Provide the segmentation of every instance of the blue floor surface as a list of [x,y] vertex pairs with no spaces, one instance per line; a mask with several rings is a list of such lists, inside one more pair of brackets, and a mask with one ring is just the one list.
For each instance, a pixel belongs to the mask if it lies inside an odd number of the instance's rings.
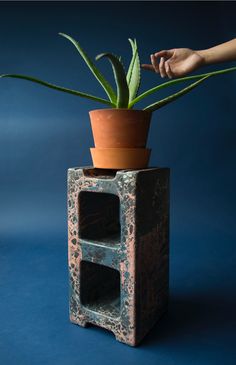
[[[231,365],[235,364],[235,324],[234,320],[236,304],[235,295],[233,291],[234,254],[222,248],[220,244],[224,238],[215,233],[215,237],[205,237],[207,245],[198,247],[198,242],[205,238],[185,236],[175,237],[171,254],[171,280],[169,313],[155,326],[139,347],[133,348],[116,341],[112,333],[94,326],[82,328],[69,322],[68,311],[68,282],[66,237],[53,237],[43,238],[39,236],[26,238],[18,237],[1,240],[1,255],[0,282],[1,290],[0,313],[0,365],[45,365],[110,364],[114,365],[123,364],[199,365],[218,364]],[[192,259],[187,259],[190,252]]]

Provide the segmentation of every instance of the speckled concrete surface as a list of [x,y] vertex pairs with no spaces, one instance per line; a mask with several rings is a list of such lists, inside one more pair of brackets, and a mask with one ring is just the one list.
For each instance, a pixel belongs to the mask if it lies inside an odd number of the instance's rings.
[[103,327],[113,332],[117,340],[135,347],[150,329],[167,309],[168,298],[169,264],[169,168],[152,168],[140,170],[130,170],[110,171],[84,167],[68,169],[68,224],[69,246],[70,300],[70,319],[74,323],[84,326],[90,323]]

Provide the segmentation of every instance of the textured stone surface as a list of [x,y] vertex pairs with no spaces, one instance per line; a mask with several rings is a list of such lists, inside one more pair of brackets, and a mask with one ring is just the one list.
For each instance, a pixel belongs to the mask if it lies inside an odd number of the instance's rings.
[[158,319],[166,311],[168,302],[169,260],[169,169],[163,168],[152,168],[140,170],[124,170],[116,171],[96,169],[89,167],[82,168],[72,168],[68,170],[68,225],[69,247],[70,301],[70,319],[74,323],[84,326],[90,323],[103,327],[113,332],[117,340],[133,346],[137,345]]

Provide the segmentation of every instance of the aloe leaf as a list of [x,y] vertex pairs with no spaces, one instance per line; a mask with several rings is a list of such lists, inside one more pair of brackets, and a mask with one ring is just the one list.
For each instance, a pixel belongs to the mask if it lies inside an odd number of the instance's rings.
[[126,80],[126,76],[124,68],[121,62],[118,57],[110,53],[103,53],[96,56],[96,60],[98,60],[102,58],[107,57],[111,63],[117,87],[117,100],[116,107],[119,108],[127,108],[129,103],[129,90],[128,85]]
[[171,95],[167,97],[144,108],[144,110],[146,110],[152,112],[162,107],[186,94],[195,88],[201,83],[211,76],[209,75],[193,83],[187,87],[183,89],[178,92]]
[[126,78],[127,79],[127,83],[129,84],[131,79],[131,76],[134,64],[137,51],[137,49],[135,49],[135,45],[132,39],[129,38],[128,40],[131,46],[132,54],[132,56],[128,70]]
[[4,78],[5,77],[22,79],[30,81],[47,87],[53,89],[67,93],[86,98],[105,104],[111,105],[115,106],[108,100],[107,100],[85,93],[70,89],[63,87],[58,86],[41,80],[33,77],[23,75],[13,74],[2,74],[1,76],[0,74],[0,78]]
[[93,74],[99,82],[105,91],[109,98],[112,103],[116,103],[116,95],[112,87],[109,83],[104,77],[101,72],[100,72],[92,61],[82,48],[79,43],[70,36],[66,34],[62,33],[58,34],[62,36],[69,40],[76,48],[87,65]]
[[140,84],[140,62],[139,58],[137,45],[136,40],[128,39],[131,45],[132,51],[132,58],[129,66],[127,75],[126,77],[129,88],[129,103],[136,97]]
[[157,86],[153,88],[148,90],[137,97],[129,104],[129,108],[133,106],[135,104],[140,101],[144,98],[154,93],[155,92],[167,87],[180,83],[190,80],[199,79],[200,77],[200,79],[206,76],[213,76],[228,73],[234,71],[236,71],[236,67],[232,67],[232,68],[225,69],[203,74],[199,74],[176,79],[168,81]]

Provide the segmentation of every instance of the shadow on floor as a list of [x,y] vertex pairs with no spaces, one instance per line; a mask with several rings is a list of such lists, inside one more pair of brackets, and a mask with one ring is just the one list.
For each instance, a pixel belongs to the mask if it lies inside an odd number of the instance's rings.
[[199,336],[213,336],[224,333],[229,334],[233,340],[233,327],[236,323],[235,318],[235,313],[236,301],[229,295],[219,295],[207,293],[185,296],[171,296],[169,303],[169,308],[168,313],[164,315],[160,321],[158,322],[144,339],[141,344],[143,347],[147,346],[173,340],[186,341],[186,336],[199,340]]

